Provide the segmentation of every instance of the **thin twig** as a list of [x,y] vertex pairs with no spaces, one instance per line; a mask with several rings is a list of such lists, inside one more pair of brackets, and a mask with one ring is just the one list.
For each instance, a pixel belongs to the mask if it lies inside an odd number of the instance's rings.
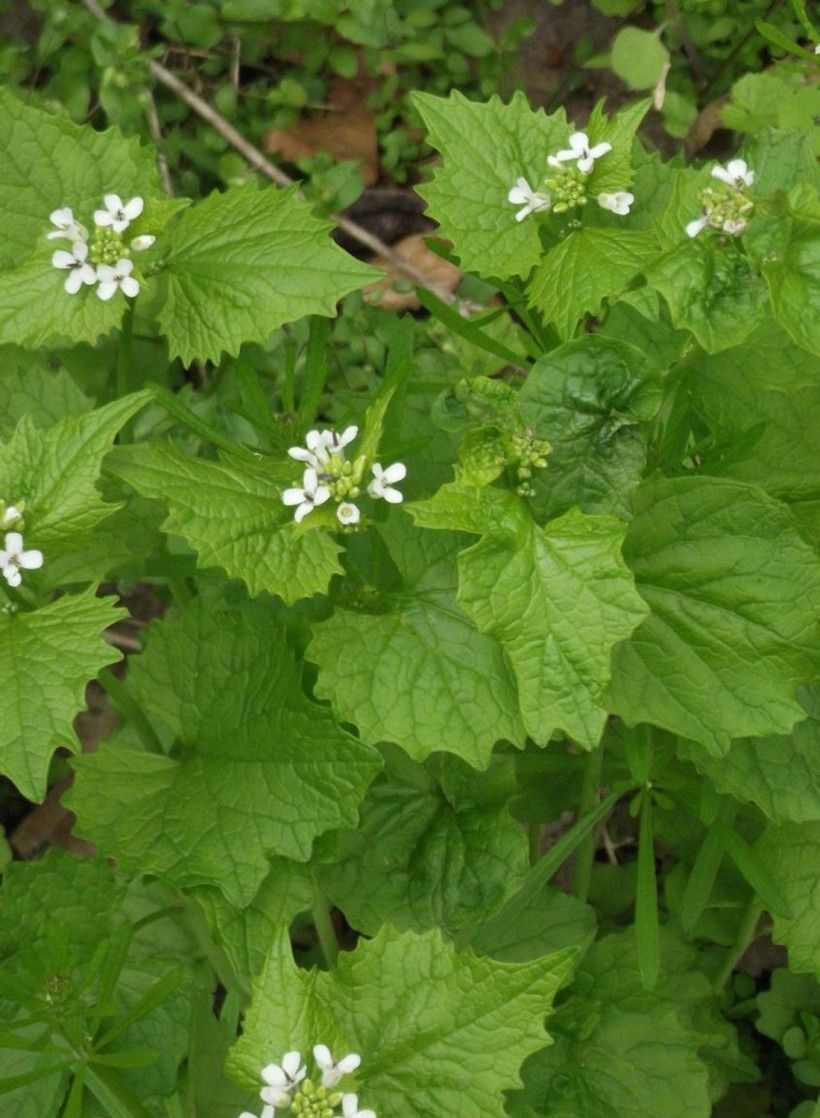
[[146,90],[145,113],[150,134],[156,146],[156,161],[163,188],[168,196],[172,197],[174,193],[169,165],[163,148],[164,142],[159,118],[153,94],[150,90]]
[[[150,71],[157,81],[173,92],[243,156],[250,166],[278,185],[285,187],[294,185],[294,180],[269,160],[208,103],[160,63],[153,59],[148,62]],[[400,272],[415,284],[431,292],[444,302],[452,304],[456,301],[454,295],[412,262],[392,249],[383,241],[343,214],[334,213],[329,216],[352,239],[373,253],[382,257],[391,267]],[[111,22],[111,18],[96,0],[83,0],[84,6],[97,18]]]

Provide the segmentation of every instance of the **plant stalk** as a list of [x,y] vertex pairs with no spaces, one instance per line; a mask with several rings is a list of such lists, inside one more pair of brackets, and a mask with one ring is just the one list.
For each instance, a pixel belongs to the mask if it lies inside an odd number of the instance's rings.
[[[597,827],[591,829],[578,846],[573,876],[573,893],[579,900],[586,902],[590,888],[592,866],[597,845]],[[577,813],[577,817],[582,819],[595,805],[598,795],[603,764],[604,746],[600,745],[587,756]]]
[[723,962],[713,981],[713,988],[717,994],[721,992],[730,978],[736,966],[751,943],[755,939],[760,918],[764,910],[756,895],[753,894],[743,914],[734,943],[728,950]]

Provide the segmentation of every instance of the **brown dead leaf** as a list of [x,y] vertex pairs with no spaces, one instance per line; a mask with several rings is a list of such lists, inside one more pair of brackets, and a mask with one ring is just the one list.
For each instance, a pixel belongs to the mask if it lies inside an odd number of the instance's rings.
[[[392,246],[394,251],[414,264],[439,285],[450,293],[454,293],[463,276],[460,269],[436,254],[424,244],[426,234],[418,233],[406,237]],[[369,262],[386,272],[385,278],[365,288],[364,293],[369,302],[375,303],[384,309],[398,311],[418,309],[420,305],[414,290],[401,290],[408,282],[405,276],[400,272],[384,257],[376,257]],[[397,291],[393,284],[401,285]]]
[[365,186],[373,185],[378,176],[378,151],[375,118],[366,101],[373,87],[373,80],[352,80],[336,78],[331,86],[327,110],[318,115],[302,118],[293,128],[272,130],[263,139],[264,152],[278,154],[286,163],[328,151],[336,160],[359,160]]

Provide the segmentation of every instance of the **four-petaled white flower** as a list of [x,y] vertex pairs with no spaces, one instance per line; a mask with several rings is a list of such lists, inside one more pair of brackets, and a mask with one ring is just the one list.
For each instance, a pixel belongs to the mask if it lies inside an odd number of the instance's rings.
[[629,192],[620,191],[611,193],[602,192],[598,195],[597,199],[599,206],[618,215],[624,215],[629,214],[631,205],[633,204],[635,199],[633,194]]
[[391,486],[407,477],[405,464],[398,462],[384,469],[379,463],[373,463],[372,467],[373,479],[368,486],[368,494],[375,499],[381,498],[392,504],[402,503],[403,497],[402,493]]
[[357,437],[359,427],[352,425],[339,434],[331,430],[312,430],[307,433],[304,447],[291,447],[288,451],[289,456],[299,461],[304,462],[318,470],[326,466],[332,454],[342,454],[345,447]]
[[144,234],[132,239],[129,246],[132,251],[142,252],[148,249],[156,242],[156,237],[152,235]]
[[287,506],[297,506],[293,517],[296,523],[301,522],[315,507],[324,503],[331,497],[331,491],[327,486],[319,484],[316,468],[310,467],[303,472],[302,488],[294,487],[284,490],[282,497],[283,503]]
[[67,206],[53,211],[50,215],[50,221],[57,228],[47,233],[47,239],[67,239],[73,242],[86,240],[88,235],[87,231],[84,226],[75,220],[72,209]]
[[601,142],[593,147],[589,147],[589,139],[586,133],[577,132],[570,135],[569,140],[570,148],[549,156],[547,161],[550,166],[557,167],[564,162],[575,161],[578,170],[586,173],[593,169],[595,161],[612,150],[612,145],[607,142]]
[[739,190],[754,185],[755,174],[741,158],[730,161],[725,167],[719,165],[712,167],[711,176]]
[[271,1063],[262,1069],[261,1075],[266,1084],[260,1091],[262,1101],[275,1107],[285,1107],[289,1104],[293,1092],[306,1074],[306,1066],[302,1064],[301,1052],[295,1051],[289,1051],[283,1056],[281,1064]]
[[105,209],[94,211],[94,220],[96,225],[102,227],[111,227],[114,232],[121,233],[125,231],[131,222],[141,215],[145,204],[141,197],[134,197],[125,204],[118,194],[110,193],[105,195],[103,200]]
[[350,502],[343,502],[338,505],[336,510],[337,518],[343,526],[349,526],[359,523],[361,514],[359,508],[354,504]]
[[23,536],[18,532],[7,532],[5,536],[4,549],[0,550],[0,570],[9,586],[16,587],[20,585],[22,579],[21,570],[35,570],[41,568],[43,564],[43,554],[37,549],[23,550]]
[[101,300],[107,300],[113,297],[117,290],[121,289],[125,296],[134,297],[138,294],[140,285],[136,278],[131,275],[133,268],[133,262],[127,258],[122,258],[113,267],[109,265],[99,265],[96,272],[96,277],[98,281],[97,294]]
[[361,1065],[361,1057],[355,1053],[350,1053],[338,1061],[334,1062],[331,1052],[326,1045],[316,1045],[313,1049],[313,1055],[317,1066],[321,1073],[321,1083],[323,1087],[330,1088],[338,1084],[344,1076],[355,1071]]
[[64,282],[64,290],[70,294],[76,294],[84,284],[94,284],[97,279],[97,273],[95,269],[87,260],[89,250],[87,244],[83,241],[77,241],[72,246],[71,251],[63,250],[57,250],[52,254],[52,265],[59,269],[68,269],[69,273]]
[[519,176],[507,196],[509,202],[523,207],[515,215],[515,220],[521,223],[530,213],[549,210],[552,202],[550,194],[542,194],[534,191],[525,178]]
[[343,1095],[342,1102],[342,1111],[344,1118],[377,1118],[375,1111],[368,1109],[358,1110],[358,1095],[351,1093]]

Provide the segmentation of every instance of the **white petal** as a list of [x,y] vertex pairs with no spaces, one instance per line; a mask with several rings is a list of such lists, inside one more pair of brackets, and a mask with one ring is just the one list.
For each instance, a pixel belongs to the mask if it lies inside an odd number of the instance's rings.
[[403,463],[398,462],[393,464],[383,471],[383,475],[384,480],[391,484],[401,481],[406,477],[407,472],[406,467]]
[[367,491],[369,496],[374,499],[381,499],[383,492],[383,488],[381,483],[375,480],[368,485]]
[[274,1111],[275,1109],[273,1105],[264,1105],[260,1118],[274,1118]]
[[104,264],[102,264],[97,266],[96,274],[99,281],[108,283],[116,281],[116,272],[112,266]]
[[72,244],[72,252],[76,261],[84,262],[88,255],[88,245],[82,241],[78,241]]
[[73,223],[73,210],[69,207],[63,207],[52,212],[49,219],[53,225],[64,228]]
[[43,564],[43,555],[39,550],[33,549],[21,552],[18,562],[21,567],[28,570],[33,570],[41,568]]
[[315,455],[309,450],[302,447],[290,447],[287,452],[289,456],[298,461],[315,464]]
[[134,220],[142,214],[144,207],[144,200],[140,197],[134,197],[126,204],[122,208],[124,215],[130,221]]
[[57,268],[63,269],[73,267],[75,263],[75,258],[73,254],[65,250],[56,250],[52,256],[52,265]]
[[325,445],[327,441],[327,436],[331,433],[326,431],[322,432],[317,430],[312,430],[307,433],[305,440],[306,446],[310,451],[314,451]]
[[578,157],[578,153],[570,149],[566,149],[558,152],[553,156],[548,156],[548,164],[551,166],[558,167],[561,163],[575,159]]
[[533,191],[525,178],[518,178],[508,194],[508,201],[514,204],[524,204],[528,202],[532,196]]
[[289,1051],[283,1056],[282,1063],[282,1067],[291,1080],[295,1080],[299,1078],[303,1077],[305,1069],[302,1069],[302,1073],[300,1077],[301,1052],[297,1051]]
[[7,558],[18,558],[22,552],[23,544],[23,536],[18,532],[8,532],[5,536],[5,551]]
[[272,1086],[265,1086],[260,1091],[260,1096],[263,1102],[274,1107],[281,1107],[286,1108],[290,1102],[291,1098],[290,1094],[286,1091],[280,1088]]
[[403,495],[399,490],[387,487],[384,487],[382,494],[382,498],[391,504],[397,504],[403,502]]
[[13,587],[21,585],[22,577],[18,568],[14,565],[11,565],[3,567],[2,572],[8,584]]
[[287,488],[282,494],[282,501],[287,506],[294,506],[302,503],[305,495],[304,490],[300,488]]
[[305,502],[297,508],[294,514],[294,521],[299,524],[309,513],[313,511],[314,506],[312,502]]
[[582,154],[589,147],[588,135],[583,132],[577,132],[570,135],[569,140],[570,147],[575,154]]
[[332,1055],[328,1047],[324,1045],[316,1045],[313,1049],[313,1053],[314,1059],[318,1067],[323,1070],[328,1069],[333,1067],[333,1060]]
[[127,258],[118,259],[114,269],[116,275],[120,277],[127,276],[132,272],[134,266],[133,261]]
[[326,502],[330,498],[331,494],[330,489],[324,486],[318,486],[313,495],[313,501],[315,505],[320,505]]
[[302,482],[305,492],[311,494],[314,492],[318,484],[318,476],[315,468],[310,467],[304,470]]
[[117,290],[117,284],[112,281],[105,281],[100,282],[96,290],[99,298],[104,301],[107,301],[113,297]]
[[356,1070],[361,1065],[361,1056],[355,1053],[351,1053],[339,1060],[336,1066],[343,1075],[349,1074]]
[[693,238],[699,234],[705,227],[708,223],[708,217],[703,216],[687,224],[685,231],[688,236]]
[[152,235],[141,235],[134,238],[130,243],[131,250],[136,251],[144,251],[150,248],[156,241],[156,237]]
[[272,1087],[285,1087],[288,1082],[288,1078],[285,1072],[281,1066],[274,1063],[262,1067],[261,1076],[265,1083]]
[[728,170],[719,165],[712,167],[711,176],[729,185],[733,185],[733,177]]
[[601,142],[590,149],[589,153],[593,159],[598,159],[612,150],[612,145],[607,142]]
[[83,278],[82,269],[75,268],[70,271],[66,277],[64,284],[64,290],[69,294],[77,294],[83,285]]
[[96,225],[100,227],[106,227],[114,225],[114,216],[106,210],[96,210],[94,213],[93,218]]
[[89,264],[83,264],[81,268],[77,269],[77,272],[81,277],[83,284],[91,285],[97,282],[97,273],[95,267]]
[[140,289],[140,284],[133,276],[126,276],[121,283],[121,288],[125,296],[132,298],[136,296]]
[[726,169],[731,176],[735,178],[745,178],[748,168],[744,159],[735,159],[728,162]]
[[358,1111],[358,1095],[350,1093],[343,1096],[342,1103],[343,1114],[344,1118],[356,1118]]
[[594,158],[591,153],[577,159],[577,168],[586,174],[594,168]]
[[353,441],[357,437],[358,431],[358,426],[352,425],[346,428],[342,433],[334,438],[335,446],[340,449],[343,448]]
[[106,208],[113,216],[115,214],[123,208],[123,202],[119,195],[114,193],[109,193],[104,195],[103,201]]
[[518,211],[515,215],[516,222],[522,222],[532,212],[531,208],[527,206]]
[[[343,502],[337,508],[337,518],[342,525],[351,525],[359,523],[360,519],[360,511],[356,505],[348,502]],[[341,1079],[341,1074],[337,1077]],[[334,1080],[338,1083],[338,1079]]]

